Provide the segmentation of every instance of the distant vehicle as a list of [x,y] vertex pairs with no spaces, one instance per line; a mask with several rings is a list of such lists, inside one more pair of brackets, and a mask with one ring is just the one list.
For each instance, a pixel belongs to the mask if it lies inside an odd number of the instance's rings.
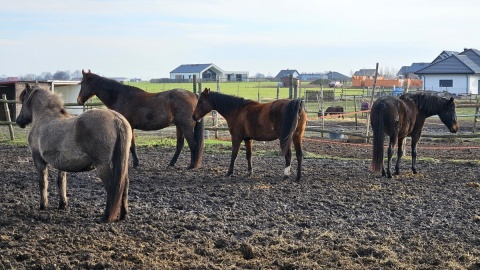
[[392,95],[395,96],[401,96],[403,93],[403,88],[399,87],[397,87],[393,90]]
[[335,88],[337,87],[341,87],[344,85],[338,81],[332,81],[329,83],[329,87]]

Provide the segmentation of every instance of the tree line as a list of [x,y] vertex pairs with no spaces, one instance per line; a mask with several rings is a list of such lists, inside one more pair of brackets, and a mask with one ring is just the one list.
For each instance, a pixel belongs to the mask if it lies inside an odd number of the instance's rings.
[[[61,80],[65,81],[74,80],[81,80],[82,76],[82,72],[80,70],[76,70],[72,72],[68,70],[66,71],[61,71],[59,70],[52,74],[51,72],[43,72],[39,75],[31,73],[22,75],[19,76],[18,79],[24,81],[31,81],[38,80],[36,81],[53,80]],[[8,77],[5,75],[0,76],[0,80],[5,79]]]

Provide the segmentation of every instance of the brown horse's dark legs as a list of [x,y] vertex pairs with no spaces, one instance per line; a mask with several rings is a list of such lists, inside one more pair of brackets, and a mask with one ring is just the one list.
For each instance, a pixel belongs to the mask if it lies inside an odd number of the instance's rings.
[[303,153],[301,143],[301,138],[293,138],[293,144],[294,144],[297,161],[298,166],[297,167],[297,174],[296,181],[300,181],[301,179],[301,173],[303,157]]
[[232,140],[232,152],[230,164],[229,169],[227,173],[227,176],[229,176],[233,174],[234,166],[239,150],[241,142],[241,140]]
[[399,175],[400,173],[400,165],[401,159],[404,153],[404,146],[405,138],[399,138],[398,141],[397,158],[396,164],[395,167],[395,175]]
[[68,204],[66,193],[66,172],[58,170],[57,181],[57,186],[58,184],[60,198],[59,203],[59,209],[66,209]]
[[[185,137],[183,132],[182,131],[179,127],[180,126],[176,126],[176,131],[177,137],[176,144],[176,150],[169,164],[169,166],[174,166],[180,154],[182,149],[183,149]],[[193,155],[194,153],[192,152],[191,154]]]
[[132,156],[133,162],[133,166],[134,168],[138,167],[139,163],[139,161],[136,149],[135,142],[135,136],[133,128],[132,130],[132,140],[130,149]]
[[251,176],[253,172],[252,165],[252,150],[253,140],[245,140],[246,154],[247,164],[247,176],[249,177]]
[[285,155],[285,166],[284,175],[284,179],[288,179],[291,173],[291,162],[292,152],[290,147],[289,146]]
[[412,156],[412,171],[415,175],[417,172],[416,166],[417,150],[417,145],[418,139],[415,140],[412,136],[411,154]]
[[391,162],[393,154],[393,150],[395,146],[395,143],[397,139],[396,136],[392,136],[394,137],[390,137],[390,139],[389,146],[387,152],[388,156],[387,167],[387,176],[388,178],[392,178],[391,169]]

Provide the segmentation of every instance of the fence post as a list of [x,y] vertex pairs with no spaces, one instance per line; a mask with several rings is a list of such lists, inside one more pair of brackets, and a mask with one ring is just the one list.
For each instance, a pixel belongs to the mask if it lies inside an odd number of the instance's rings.
[[8,106],[6,94],[3,94],[1,99],[5,101],[4,106],[6,118],[6,121],[10,123],[8,123],[10,136],[11,140],[15,140],[14,132],[13,127],[11,123],[12,122],[11,119],[10,112]]
[[289,79],[289,99],[292,99],[293,95],[293,74],[290,74]]
[[[196,74],[194,74],[193,77],[193,93],[196,94],[197,94],[196,83],[197,83]],[[203,90],[199,89],[200,92]]]

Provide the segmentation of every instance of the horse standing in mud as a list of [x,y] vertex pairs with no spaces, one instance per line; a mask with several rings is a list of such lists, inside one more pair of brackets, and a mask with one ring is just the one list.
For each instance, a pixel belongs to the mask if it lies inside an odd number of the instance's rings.
[[[393,153],[394,146],[398,141],[398,148],[397,159],[395,167],[395,175],[399,174],[399,167],[401,158],[403,155],[403,146],[404,140],[407,136],[411,136],[412,170],[415,175],[417,173],[416,166],[416,160],[417,154],[416,147],[421,135],[426,118],[437,114],[441,120],[452,133],[456,133],[458,129],[455,107],[455,103],[453,98],[447,99],[437,96],[423,93],[414,93],[412,94],[405,94],[399,97],[389,96],[382,97],[376,100],[372,106],[370,117],[373,134],[373,156],[371,164],[371,170],[375,172],[382,171],[382,176],[392,177],[391,170],[391,160]],[[384,139],[385,135],[390,137],[388,152],[388,159],[386,173],[384,166]]]
[[132,138],[131,128],[127,120],[117,112],[110,110],[90,110],[78,116],[74,117],[66,112],[60,97],[44,89],[37,86],[32,87],[26,83],[26,87],[20,95],[22,107],[16,122],[22,129],[31,123],[31,127],[28,137],[28,141],[34,163],[39,176],[40,192],[41,197],[40,210],[48,207],[47,189],[48,185],[48,164],[58,170],[57,182],[60,194],[59,209],[67,208],[66,185],[66,172],[78,172],[91,170],[95,168],[105,187],[107,195],[106,206],[102,220],[113,221],[126,218],[128,210],[128,189],[129,185],[128,168],[129,150]]
[[[136,87],[125,85],[111,79],[105,78],[90,72],[87,73],[82,70],[83,77],[81,83],[81,89],[77,99],[77,104],[84,105],[86,101],[95,95],[110,109],[114,110],[122,114],[128,121],[133,129],[145,130],[147,131],[163,129],[175,124],[177,137],[176,148],[174,155],[168,166],[174,166],[184,145],[185,138],[191,151],[191,159],[189,169],[201,167],[204,144],[204,136],[203,138],[204,126],[203,121],[197,122],[193,121],[191,117],[197,103],[197,97],[194,93],[181,89],[176,89],[155,93],[148,93]],[[131,146],[131,150],[133,161],[133,166],[137,168],[139,161],[135,144],[135,137],[134,135]]]
[[197,121],[201,119],[208,113],[215,110],[225,118],[227,122],[229,131],[232,137],[232,152],[230,165],[227,175],[233,175],[234,164],[242,141],[245,143],[248,166],[247,176],[252,176],[252,148],[253,140],[264,141],[271,141],[276,139],[280,139],[281,150],[286,162],[284,175],[287,179],[290,174],[292,152],[291,147],[292,141],[294,146],[298,163],[296,180],[301,180],[301,168],[303,156],[302,151],[302,140],[306,124],[306,114],[303,108],[303,103],[301,99],[296,99],[292,100],[284,99],[277,100],[269,103],[263,104],[254,101],[210,91],[207,87],[201,94],[194,112],[193,113],[193,119]]
[[[330,114],[330,116],[339,115],[338,117],[342,117],[343,120],[344,118],[344,114],[343,116],[344,110],[345,109],[341,106],[329,106],[325,111],[324,116],[326,116]],[[321,117],[322,115],[321,111],[320,113],[319,111],[318,116]]]

